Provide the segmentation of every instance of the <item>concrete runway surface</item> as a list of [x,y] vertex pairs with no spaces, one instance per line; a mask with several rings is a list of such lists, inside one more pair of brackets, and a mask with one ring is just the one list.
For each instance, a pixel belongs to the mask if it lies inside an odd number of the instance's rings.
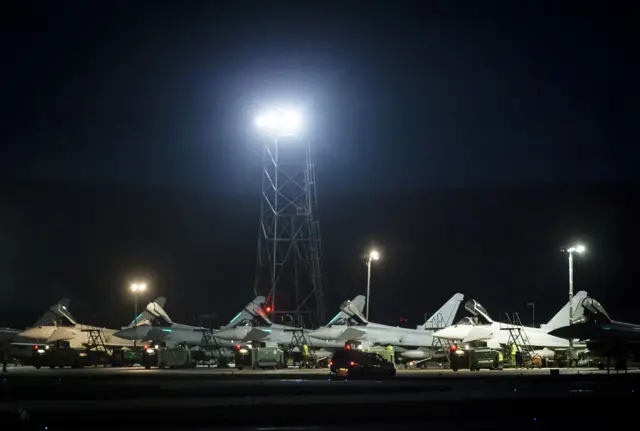
[[[241,370],[230,368],[221,369],[215,368],[200,367],[193,369],[146,369],[139,367],[112,368],[108,367],[88,367],[80,369],[55,369],[43,368],[38,370],[29,366],[10,367],[7,374],[20,378],[45,378],[56,377],[92,379],[129,377],[133,378],[148,379],[164,378],[169,379],[212,379],[216,380],[237,379],[248,379],[255,381],[270,379],[283,380],[326,380],[329,375],[328,369],[306,369],[260,370],[245,369]],[[460,378],[464,379],[479,378],[489,378],[551,375],[551,369],[523,369],[485,370],[475,371],[465,370],[453,371],[449,369],[431,368],[429,369],[414,369],[410,370],[398,369],[394,380],[404,381],[445,378]],[[607,371],[594,368],[559,369],[560,375],[592,376],[607,375]],[[633,369],[626,372],[611,370],[610,375],[620,374],[635,375],[640,375],[640,369]]]
[[637,370],[616,374],[593,369],[561,370],[559,375],[550,375],[550,370],[454,371],[445,369],[399,370],[395,378],[383,380],[353,380],[341,378],[330,378],[327,369],[313,370],[245,370],[202,368],[184,370],[131,368],[37,369],[30,367],[14,367],[0,377],[0,413],[8,414],[23,409],[33,412],[43,412],[94,415],[96,411],[121,412],[143,409],[158,411],[179,411],[183,409],[199,409],[210,412],[214,408],[222,414],[233,409],[257,409],[272,406],[310,408],[332,405],[362,406],[363,414],[378,405],[387,408],[392,404],[405,407],[412,404],[447,402],[452,403],[474,400],[481,402],[494,399],[500,402],[535,399],[556,402],[596,395],[605,399],[635,397],[636,387],[640,392],[640,374]]

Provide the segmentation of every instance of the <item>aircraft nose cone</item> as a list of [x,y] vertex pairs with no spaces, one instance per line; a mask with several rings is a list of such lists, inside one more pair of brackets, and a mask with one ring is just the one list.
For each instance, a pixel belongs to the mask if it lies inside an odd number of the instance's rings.
[[573,337],[576,336],[576,332],[573,327],[574,326],[565,326],[563,327],[557,328],[549,332],[548,334],[552,336],[567,339],[575,338]]
[[18,336],[26,338],[35,340],[44,339],[48,338],[43,332],[42,328],[30,328],[28,329],[23,331],[18,334]]

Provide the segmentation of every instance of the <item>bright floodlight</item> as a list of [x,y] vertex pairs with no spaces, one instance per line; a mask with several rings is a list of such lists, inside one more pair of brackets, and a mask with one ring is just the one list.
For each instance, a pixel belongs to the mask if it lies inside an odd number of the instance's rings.
[[141,292],[145,291],[147,286],[146,283],[132,283],[131,286],[131,290],[134,292]]
[[369,255],[370,260],[378,260],[380,257],[380,255],[378,251],[376,250],[372,250]]
[[302,125],[301,115],[298,111],[283,109],[278,109],[258,116],[255,123],[257,127],[277,136],[291,136],[299,133]]
[[580,253],[582,253],[586,251],[586,247],[583,245],[577,245],[568,249],[567,251],[571,253],[575,252]]

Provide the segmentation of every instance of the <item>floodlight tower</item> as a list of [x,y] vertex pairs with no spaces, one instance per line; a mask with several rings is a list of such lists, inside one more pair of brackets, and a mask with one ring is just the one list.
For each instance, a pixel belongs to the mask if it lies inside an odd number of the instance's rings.
[[315,166],[309,140],[302,137],[302,117],[297,111],[288,109],[277,109],[259,116],[256,120],[256,125],[266,136],[263,152],[261,215],[258,243],[258,273],[256,279],[256,293],[268,286],[267,304],[273,318],[284,315],[291,315],[297,324],[313,325],[325,322],[325,312],[322,279],[320,230],[317,215],[317,206]]

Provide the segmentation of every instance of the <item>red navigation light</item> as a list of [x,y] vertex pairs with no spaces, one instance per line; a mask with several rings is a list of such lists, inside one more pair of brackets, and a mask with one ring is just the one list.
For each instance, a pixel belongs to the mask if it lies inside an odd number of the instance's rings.
[[451,351],[455,352],[458,348],[457,344],[453,344],[451,347]]
[[271,307],[267,306],[266,309],[267,312],[271,312]]
[[354,366],[355,364],[355,362],[351,361],[350,364],[350,366]]

